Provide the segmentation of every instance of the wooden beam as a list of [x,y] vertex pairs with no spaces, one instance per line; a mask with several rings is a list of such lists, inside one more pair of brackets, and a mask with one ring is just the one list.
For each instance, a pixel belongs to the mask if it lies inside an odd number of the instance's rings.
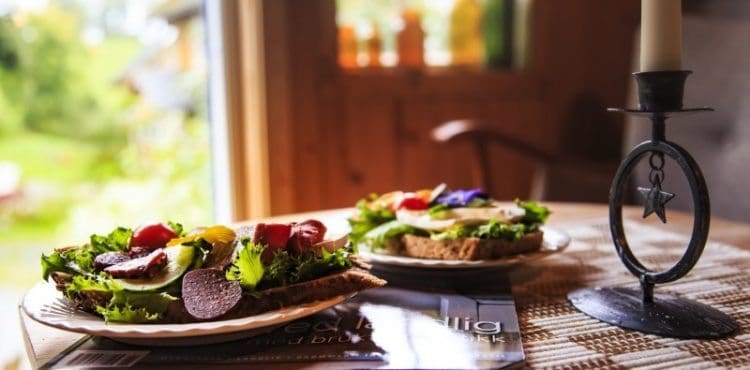
[[275,214],[291,213],[297,210],[294,200],[296,178],[294,154],[295,149],[294,120],[294,106],[291,70],[293,62],[289,45],[289,33],[288,16],[289,5],[284,1],[273,0],[265,2],[263,8],[265,47],[267,109],[268,131],[268,146],[272,149],[268,156],[273,165],[269,169],[268,175],[272,182],[273,187],[270,193],[271,206],[270,213]]
[[264,54],[265,46],[263,38],[263,0],[249,0],[245,1],[223,1],[224,37],[225,76],[227,91],[227,114],[229,134],[231,181],[234,204],[233,219],[238,220],[269,216],[271,207],[270,197],[268,142],[268,128],[266,112],[266,75]]

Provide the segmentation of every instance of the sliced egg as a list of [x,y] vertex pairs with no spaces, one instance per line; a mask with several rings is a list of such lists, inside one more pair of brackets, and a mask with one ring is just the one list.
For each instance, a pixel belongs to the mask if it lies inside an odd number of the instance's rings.
[[455,224],[457,220],[451,219],[433,219],[429,213],[425,211],[420,211],[400,210],[396,212],[396,219],[404,224],[425,230],[432,230],[436,231],[443,230]]
[[488,222],[491,220],[496,220],[501,223],[511,223],[519,220],[525,215],[525,211],[518,207],[512,206],[514,207],[481,207],[477,208],[467,207],[456,208],[445,211],[444,218],[449,219],[455,219],[459,223],[468,225]]

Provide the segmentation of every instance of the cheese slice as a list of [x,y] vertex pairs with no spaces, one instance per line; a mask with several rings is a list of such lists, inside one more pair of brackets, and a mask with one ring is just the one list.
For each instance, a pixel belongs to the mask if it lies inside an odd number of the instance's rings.
[[400,210],[396,212],[396,219],[402,223],[421,229],[431,231],[441,231],[455,225],[470,225],[483,224],[493,220],[503,223],[511,223],[519,221],[525,214],[525,210],[516,206],[506,207],[494,206],[496,207],[480,207],[476,208],[468,207],[455,208],[446,210],[441,213],[441,219],[435,219],[426,211]]

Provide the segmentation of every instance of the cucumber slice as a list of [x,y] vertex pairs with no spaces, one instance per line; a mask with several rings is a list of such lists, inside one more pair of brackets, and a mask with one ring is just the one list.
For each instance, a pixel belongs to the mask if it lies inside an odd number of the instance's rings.
[[167,265],[156,275],[149,279],[115,279],[121,285],[124,290],[140,292],[153,291],[164,287],[180,278],[192,265],[195,254],[195,247],[189,246],[178,245],[163,249],[167,256]]

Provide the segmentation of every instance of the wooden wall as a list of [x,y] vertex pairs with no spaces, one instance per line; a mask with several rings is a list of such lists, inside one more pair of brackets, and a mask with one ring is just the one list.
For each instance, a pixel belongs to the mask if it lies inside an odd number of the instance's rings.
[[[471,186],[471,167],[468,144],[446,147],[430,142],[429,131],[444,121],[460,118],[479,118],[493,123],[497,129],[560,156],[577,156],[616,161],[620,151],[622,117],[602,113],[605,106],[624,106],[629,79],[633,39],[639,16],[638,1],[603,2],[599,0],[536,1],[533,12],[531,65],[524,70],[487,72],[432,69],[420,72],[393,69],[342,71],[336,65],[335,9],[333,0],[273,0],[264,3],[267,114],[272,214],[349,206],[371,192],[430,187],[444,181],[454,187]],[[492,148],[494,189],[490,189],[498,199],[528,195],[532,163],[501,148]]]

